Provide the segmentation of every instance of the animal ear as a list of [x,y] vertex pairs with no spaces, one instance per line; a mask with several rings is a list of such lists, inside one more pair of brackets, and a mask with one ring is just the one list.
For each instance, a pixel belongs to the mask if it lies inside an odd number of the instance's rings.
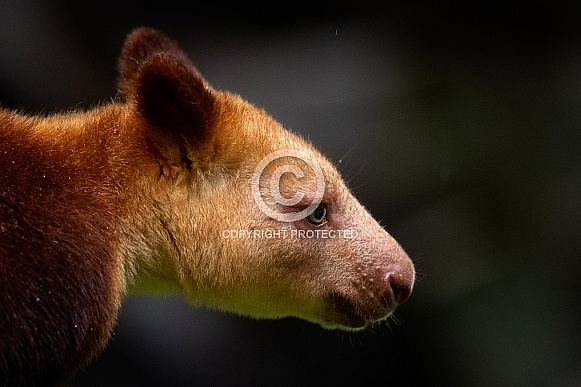
[[151,28],[142,27],[134,30],[126,37],[118,62],[119,78],[119,86],[123,94],[128,97],[132,96],[134,92],[135,79],[142,64],[154,54],[163,53],[167,54],[186,67],[197,73],[197,71],[187,56],[175,41],[169,38],[159,31]]
[[188,150],[210,138],[215,114],[213,91],[175,42],[156,30],[145,28],[140,28],[129,35],[124,45],[118,66],[120,74],[119,86],[129,102],[135,104],[137,111],[148,123],[148,134],[153,144],[162,155],[176,163],[188,162]]

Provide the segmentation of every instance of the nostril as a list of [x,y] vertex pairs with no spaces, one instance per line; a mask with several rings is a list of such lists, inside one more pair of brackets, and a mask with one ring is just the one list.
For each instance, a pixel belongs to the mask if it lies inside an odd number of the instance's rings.
[[396,275],[392,274],[388,274],[386,279],[387,279],[392,290],[392,292],[397,303],[399,305],[403,303],[408,300],[411,294],[412,290],[412,286],[410,282]]

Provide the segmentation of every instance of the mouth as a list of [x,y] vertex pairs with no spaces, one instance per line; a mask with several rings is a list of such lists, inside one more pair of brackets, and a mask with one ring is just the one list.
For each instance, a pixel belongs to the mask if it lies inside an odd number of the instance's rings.
[[329,293],[325,298],[326,311],[323,317],[327,326],[342,329],[358,330],[376,322],[383,320],[391,316],[397,307],[408,299],[411,293],[413,285],[413,277],[409,278],[392,272],[389,272],[383,276],[381,281],[370,281],[364,284],[359,282],[347,292],[341,291]]
[[394,298],[387,295],[379,297],[370,294],[368,299],[364,299],[359,296],[354,297],[340,294],[333,294],[327,297],[327,310],[324,319],[327,325],[332,328],[352,330],[360,330],[365,328],[371,324],[388,318],[396,308],[397,304]]

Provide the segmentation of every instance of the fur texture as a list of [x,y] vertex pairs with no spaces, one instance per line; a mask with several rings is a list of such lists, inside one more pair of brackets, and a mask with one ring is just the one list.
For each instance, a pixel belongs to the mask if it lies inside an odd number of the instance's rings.
[[[414,282],[414,267],[404,251],[352,195],[335,168],[306,141],[286,130],[263,111],[232,94],[211,89],[176,43],[155,30],[142,28],[128,36],[119,61],[119,86],[126,99],[82,113],[32,117],[0,109],[0,355],[0,385],[57,385],[85,366],[103,350],[114,325],[121,299],[129,291],[180,291],[193,303],[256,317],[296,316],[331,328],[358,329],[389,316],[398,304],[408,299]],[[282,148],[306,152],[321,165],[326,184],[321,204],[327,210],[322,225],[314,225],[306,219],[288,223],[271,219],[259,210],[252,198],[252,173],[263,157]],[[295,231],[356,230],[357,238],[226,238],[223,230],[266,230]],[[305,192],[307,197],[316,189],[313,180],[281,176],[281,192]]]

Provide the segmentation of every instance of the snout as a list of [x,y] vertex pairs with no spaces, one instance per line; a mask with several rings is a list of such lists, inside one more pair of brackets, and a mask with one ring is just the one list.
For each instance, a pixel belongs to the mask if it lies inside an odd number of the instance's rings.
[[412,292],[415,279],[415,271],[411,262],[406,255],[406,260],[399,264],[392,264],[388,267],[373,269],[371,275],[362,273],[359,279],[353,282],[350,291],[333,293],[327,299],[328,306],[326,320],[331,325],[337,328],[361,329],[375,322],[383,320],[393,314],[397,307],[409,299]]

